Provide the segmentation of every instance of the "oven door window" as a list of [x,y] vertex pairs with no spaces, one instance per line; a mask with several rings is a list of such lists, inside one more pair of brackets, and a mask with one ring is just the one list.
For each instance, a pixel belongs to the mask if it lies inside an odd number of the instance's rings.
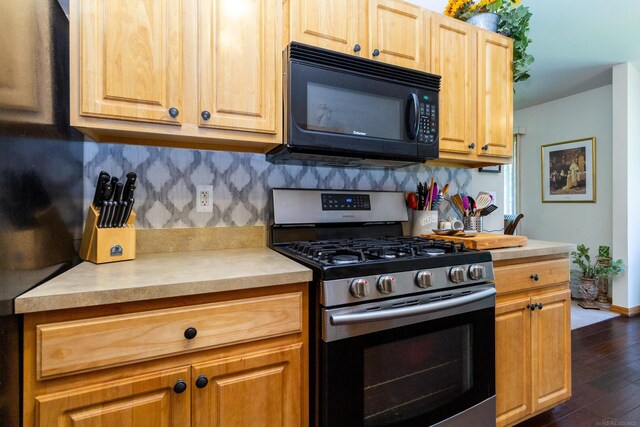
[[321,378],[322,390],[320,395],[325,404],[323,425],[378,426],[403,426],[428,425],[441,421],[491,397],[494,393],[494,309],[486,309],[457,316],[322,344],[322,367],[325,373]]

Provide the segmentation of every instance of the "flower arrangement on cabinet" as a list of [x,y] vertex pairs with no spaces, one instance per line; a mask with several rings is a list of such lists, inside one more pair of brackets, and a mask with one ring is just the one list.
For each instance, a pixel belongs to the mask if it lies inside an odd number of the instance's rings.
[[532,15],[528,7],[521,4],[521,0],[449,0],[444,12],[445,15],[464,21],[468,21],[480,14],[487,13],[497,14],[499,17],[496,31],[513,39],[513,82],[526,81],[530,76],[529,71],[531,65],[534,61],[534,57],[526,52],[531,40],[528,36],[530,20]]

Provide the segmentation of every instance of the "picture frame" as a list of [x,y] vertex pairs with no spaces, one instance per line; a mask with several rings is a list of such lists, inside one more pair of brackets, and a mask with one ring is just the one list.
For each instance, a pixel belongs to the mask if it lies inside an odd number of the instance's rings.
[[542,202],[577,202],[596,203],[596,137],[590,137],[542,145],[541,149],[541,158]]
[[495,165],[493,166],[489,166],[481,167],[477,170],[480,172],[493,173],[501,173],[501,165]]

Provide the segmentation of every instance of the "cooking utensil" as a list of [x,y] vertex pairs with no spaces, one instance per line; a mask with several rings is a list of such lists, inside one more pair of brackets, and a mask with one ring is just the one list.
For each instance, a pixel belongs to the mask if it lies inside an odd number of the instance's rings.
[[468,216],[469,206],[469,200],[468,196],[464,196],[463,198],[462,196],[462,205],[465,216]]
[[461,196],[458,194],[453,194],[455,195],[451,196],[451,201],[453,205],[462,216],[464,214],[464,210],[463,203]]
[[491,197],[487,194],[486,193],[482,193],[477,196],[476,201],[476,207],[478,210],[483,209],[490,205],[492,201]]
[[104,191],[102,194],[101,206],[99,217],[98,228],[104,228],[108,217],[110,205],[111,205],[111,201],[110,201],[113,190],[109,181],[104,186]]
[[476,201],[470,196],[468,196],[469,206],[469,210],[470,216],[474,216],[475,215],[476,207]]
[[97,179],[96,188],[92,204],[98,209],[102,208],[101,207],[101,202],[104,196],[105,185],[110,181],[110,175],[105,171],[101,171]]
[[119,226],[117,221],[121,213],[121,210],[123,206],[122,202],[124,185],[122,182],[118,182],[115,189],[112,204],[113,202],[113,208],[111,209],[110,218],[108,218],[108,228]]
[[431,210],[431,207],[433,199],[433,191],[432,191],[435,185],[434,180],[434,179],[432,176],[429,187],[427,189],[428,194],[427,197],[428,200],[427,205],[425,208],[427,210]]
[[486,216],[488,215],[497,209],[497,206],[493,204],[490,205],[480,211],[480,216]]

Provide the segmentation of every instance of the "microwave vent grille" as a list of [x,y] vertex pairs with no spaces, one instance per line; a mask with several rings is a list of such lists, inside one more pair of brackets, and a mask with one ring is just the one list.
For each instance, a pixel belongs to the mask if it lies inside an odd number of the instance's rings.
[[308,63],[323,67],[335,68],[345,71],[362,74],[371,77],[375,77],[387,80],[396,81],[400,83],[413,85],[439,91],[441,78],[440,76],[413,70],[351,55],[345,54],[310,46],[301,43],[293,42],[288,47],[288,55],[289,61],[301,62]]

